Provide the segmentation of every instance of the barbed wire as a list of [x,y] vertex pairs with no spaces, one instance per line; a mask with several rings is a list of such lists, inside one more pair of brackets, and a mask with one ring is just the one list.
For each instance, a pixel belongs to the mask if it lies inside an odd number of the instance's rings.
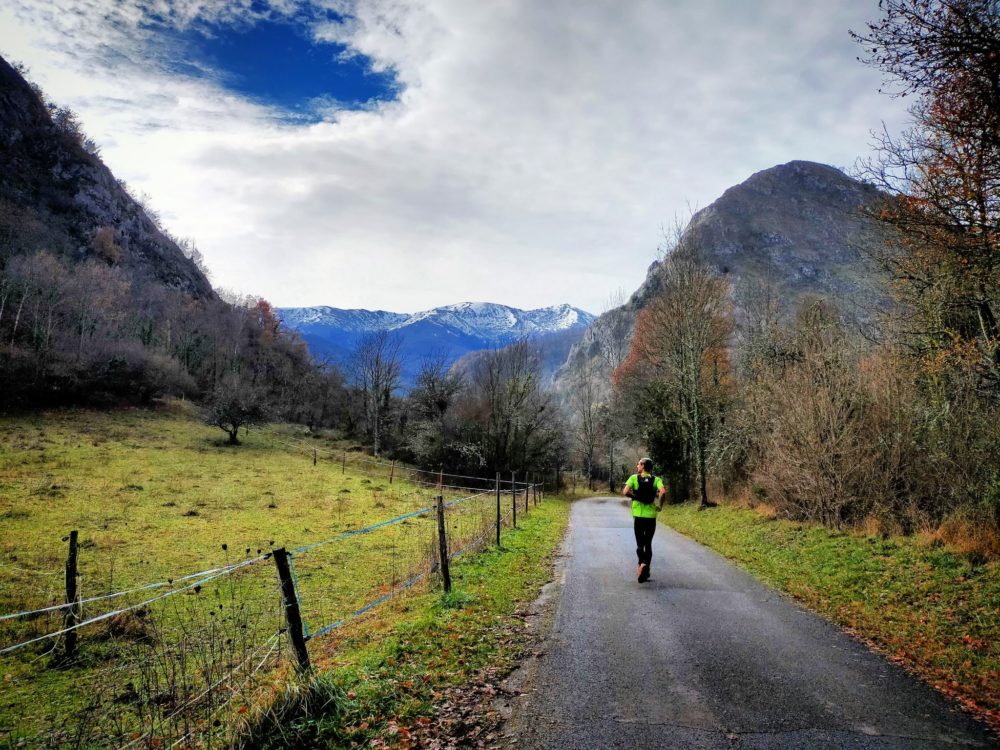
[[[116,598],[139,592],[173,585],[177,582],[210,575],[216,573],[224,574],[235,567],[242,567],[246,561],[236,564],[207,569],[183,576],[128,589],[77,600],[78,605]],[[432,511],[433,507],[429,506],[407,514],[360,529],[344,532],[334,537],[305,545],[292,550],[290,554],[299,554],[310,549],[361,534]],[[0,615],[0,621],[25,617],[65,609],[72,605],[68,603],[62,603],[8,614]],[[458,488],[479,491],[471,495],[447,501],[446,505],[453,505],[476,497],[494,492],[494,490],[482,490],[478,488]],[[255,562],[269,557],[270,552],[252,560]]]
[[[434,511],[434,506],[430,506],[360,529],[343,532],[333,537],[308,544],[296,549],[291,550],[290,554],[297,555],[328,544],[358,535],[369,533],[374,530]],[[451,506],[493,492],[493,490],[488,490],[446,502],[445,506]]]
[[[269,557],[271,552],[256,558],[246,560],[224,569],[220,572],[210,576],[202,578],[181,588],[173,590],[147,600],[84,620],[71,626],[27,640],[11,646],[0,649],[0,655],[10,653],[26,646],[59,636],[86,626],[132,611],[191,589],[199,587],[203,584],[229,574],[236,570],[258,562]],[[73,604],[67,604],[62,607],[69,607]]]
[[[209,569],[160,582],[148,584],[130,589],[115,592],[76,600],[73,604],[78,605],[116,598],[142,591],[171,586],[175,583],[227,570],[230,566],[222,566],[215,568]],[[65,603],[9,614],[0,615],[0,621],[28,616],[58,610],[64,610],[72,604]]]
[[14,565],[10,563],[0,561],[0,567],[4,567],[13,570],[29,575],[56,576],[64,575],[64,571],[60,570],[54,571],[46,571],[26,568]]
[[307,638],[307,641],[325,634],[339,627],[369,611],[379,605],[392,598],[403,591],[411,587],[420,580],[428,575],[431,571],[423,571],[405,582],[399,585],[399,587],[358,609],[346,617],[322,628],[318,630]]
[[[137,592],[171,585],[175,581],[198,579],[193,583],[141,602],[87,619],[73,625],[0,649],[0,655],[10,653],[26,646],[63,635],[69,632],[140,608],[224,576],[236,570],[269,558],[272,553],[268,553],[227,566],[211,569],[164,582],[159,582],[123,591],[80,600],[76,603],[67,603],[1,616],[0,620],[12,619],[39,613],[65,609],[80,604],[114,598]],[[304,545],[291,551],[290,555],[300,555],[322,546],[373,531],[433,511],[434,507],[427,507],[360,529],[344,532],[328,539]],[[448,507],[490,494],[496,490],[485,490],[449,501],[443,504]]]

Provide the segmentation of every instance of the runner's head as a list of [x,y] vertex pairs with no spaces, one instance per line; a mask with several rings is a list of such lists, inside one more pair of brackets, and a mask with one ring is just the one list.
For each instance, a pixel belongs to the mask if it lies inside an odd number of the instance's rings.
[[637,464],[637,469],[641,474],[641,472],[652,473],[653,463],[651,459],[647,457],[643,457]]

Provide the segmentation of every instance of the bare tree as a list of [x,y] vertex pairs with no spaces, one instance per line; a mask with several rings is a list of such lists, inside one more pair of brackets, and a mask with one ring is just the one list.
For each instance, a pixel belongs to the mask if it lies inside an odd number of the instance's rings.
[[478,405],[478,414],[483,423],[488,460],[494,470],[503,471],[526,467],[538,452],[543,450],[551,435],[545,428],[544,418],[548,416],[549,398],[541,387],[542,378],[539,354],[529,342],[522,340],[504,348],[488,352],[477,359],[471,376],[472,398]]
[[723,381],[728,371],[727,345],[733,328],[731,307],[727,285],[702,264],[691,249],[679,244],[661,265],[662,291],[638,317],[629,364],[632,369],[645,368],[675,394],[679,403],[679,413],[694,462],[702,507],[710,505],[707,492],[706,449],[711,424],[720,407],[723,393]]
[[124,315],[124,302],[127,297],[129,281],[114,269],[97,262],[89,261],[80,265],[71,279],[70,298],[67,306],[77,338],[77,361],[83,358],[86,344],[95,338],[103,326],[105,336],[114,336]]
[[440,353],[429,356],[423,360],[413,388],[409,394],[408,402],[413,413],[413,426],[407,443],[420,463],[427,467],[456,464],[453,453],[458,452],[467,458],[469,453],[468,446],[461,445],[458,436],[459,429],[455,406],[464,386],[462,374],[450,370],[446,355]]
[[366,432],[373,445],[373,453],[378,456],[382,447],[383,430],[393,393],[399,388],[401,375],[400,337],[387,331],[377,331],[361,339],[353,353],[350,364],[355,386],[361,395]]
[[876,256],[894,277],[896,291],[911,317],[905,330],[909,344],[925,355],[931,366],[945,357],[963,369],[977,369],[984,391],[1000,395],[1000,181],[1000,16],[995,0],[885,0],[879,4],[883,17],[853,37],[864,46],[864,62],[883,71],[897,96],[911,95],[911,125],[897,138],[885,133],[876,141],[877,158],[862,165],[865,175],[893,196],[873,211],[873,216],[895,230],[897,239]]
[[594,364],[588,360],[575,373],[570,387],[569,400],[571,411],[571,422],[575,446],[584,466],[589,487],[592,483],[595,455],[601,432],[601,407],[600,396],[601,386]]
[[235,373],[229,373],[219,384],[208,398],[206,404],[205,419],[208,424],[218,427],[227,433],[231,445],[239,444],[238,433],[241,428],[263,424],[269,420],[269,412],[266,402],[266,397],[262,390]]
[[[634,322],[625,308],[627,297],[624,289],[620,289],[609,297],[602,313],[592,325],[591,330],[592,335],[599,348],[600,355],[610,377],[622,366],[628,356],[633,334]],[[620,406],[618,389],[612,389],[601,383],[602,391],[606,392],[606,397],[598,411],[598,421],[607,444],[607,453],[609,472],[609,490],[615,493],[615,455],[618,441],[623,435],[625,431],[622,421],[623,414]]]
[[591,334],[598,345],[601,357],[610,372],[614,372],[625,360],[628,354],[631,341],[632,325],[624,306],[627,300],[624,290],[619,289],[608,300],[602,313],[594,322],[591,327]]

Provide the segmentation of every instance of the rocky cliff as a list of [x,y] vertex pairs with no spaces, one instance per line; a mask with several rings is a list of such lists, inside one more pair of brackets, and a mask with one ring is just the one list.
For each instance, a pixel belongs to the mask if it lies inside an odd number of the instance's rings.
[[47,106],[38,90],[32,87],[16,69],[0,57],[0,253],[7,255],[43,249],[80,261],[93,254],[132,271],[137,276],[201,298],[215,296],[210,283],[194,262],[162,231],[94,153],[85,148],[86,141],[70,112]]

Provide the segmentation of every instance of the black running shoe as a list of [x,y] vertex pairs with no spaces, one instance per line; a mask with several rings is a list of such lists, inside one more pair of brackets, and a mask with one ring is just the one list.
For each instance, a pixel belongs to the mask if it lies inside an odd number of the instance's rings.
[[644,583],[649,579],[650,573],[649,564],[641,564],[639,569],[638,580],[639,583]]

